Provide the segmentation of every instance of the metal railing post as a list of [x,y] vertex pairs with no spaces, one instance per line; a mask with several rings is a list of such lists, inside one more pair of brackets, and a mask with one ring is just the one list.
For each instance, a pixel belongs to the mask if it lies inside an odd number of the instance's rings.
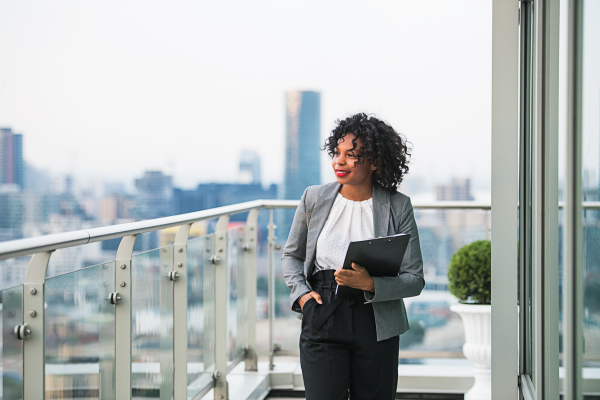
[[26,278],[23,288],[23,325],[18,327],[17,336],[24,341],[23,348],[23,394],[25,400],[39,400],[45,398],[45,310],[44,306],[45,288],[45,276],[51,252],[43,252],[34,254],[27,269]]
[[485,234],[485,240],[488,241],[490,240],[490,234],[491,230],[490,225],[490,210],[485,210],[485,228],[484,226]]
[[174,396],[174,335],[174,284],[177,277],[173,270],[174,266],[174,245],[172,248],[164,247],[159,251],[161,276],[159,286],[159,308],[160,322],[159,347],[160,373],[161,377],[160,384],[160,400],[173,400]]
[[268,310],[269,332],[269,369],[274,370],[274,335],[275,291],[274,278],[275,280],[274,265],[274,248],[276,237],[274,234],[276,227],[273,222],[273,210],[272,207],[269,211],[268,240]]
[[123,237],[117,250],[115,274],[115,290],[118,290],[118,296],[115,292],[115,299],[112,301],[115,305],[115,393],[117,399],[130,399],[132,396],[131,379],[132,353],[131,327],[132,321],[132,307],[131,288],[132,284],[131,263],[133,249],[137,235],[133,235]]
[[245,235],[246,241],[244,245],[245,254],[246,276],[246,296],[247,302],[246,325],[247,329],[246,336],[247,339],[245,357],[245,371],[257,371],[256,332],[256,307],[257,285],[257,275],[256,268],[258,247],[257,243],[258,215],[260,209],[249,210],[246,223],[246,233]]
[[230,216],[226,215],[219,218],[215,230],[215,248],[213,262],[215,264],[215,369],[213,376],[215,381],[214,392],[214,396],[215,400],[228,400],[228,386],[226,378],[227,374],[227,316],[228,312],[227,308],[228,302],[227,261],[227,228]]
[[173,345],[174,385],[174,400],[187,400],[187,346],[188,342],[187,331],[187,314],[188,310],[187,281],[187,246],[191,224],[187,224],[179,227],[174,240],[174,255],[173,270],[171,274],[174,281],[173,302],[173,316],[174,320],[173,329],[173,337],[174,341]]
[[[114,324],[101,324],[98,338],[100,351],[99,366],[99,393],[98,400],[115,400],[115,342],[117,339],[115,336],[115,328]],[[100,314],[111,315],[115,319],[114,308],[110,301],[111,293],[115,292],[115,267],[116,269],[115,261],[103,264],[99,271],[99,279],[98,283],[99,297],[100,304],[99,309]]]

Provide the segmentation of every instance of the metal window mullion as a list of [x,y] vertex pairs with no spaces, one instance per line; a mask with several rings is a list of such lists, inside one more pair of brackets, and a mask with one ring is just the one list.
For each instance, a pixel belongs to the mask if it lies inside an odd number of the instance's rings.
[[492,0],[492,231],[494,235],[492,248],[492,400],[514,399],[518,397],[518,292],[518,253],[517,248],[518,208],[518,171],[519,159],[518,155],[519,139],[518,135],[519,121],[518,117],[519,83],[519,39],[518,21],[519,5],[517,1],[507,0]]
[[218,400],[228,400],[227,367],[227,321],[228,291],[227,268],[227,228],[229,220],[229,215],[219,217],[215,231],[215,242],[214,259],[216,263],[215,268],[215,369],[213,377],[215,378],[214,394],[214,398]]
[[257,237],[259,208],[250,211],[247,216],[245,238],[245,246],[246,286],[246,298],[247,302],[246,325],[247,330],[246,335],[245,368],[246,371],[257,371],[256,332],[256,308],[257,286],[257,273],[256,269],[258,248]]
[[534,252],[535,256],[534,271],[534,310],[534,332],[535,338],[534,383],[537,399],[559,399],[558,354],[558,289],[558,138],[558,45],[559,5],[557,0],[547,0],[537,3],[535,10],[535,52],[534,63],[535,67],[534,114],[534,157],[535,161],[534,210]]
[[532,37],[532,2],[521,2],[520,13],[520,114],[519,122],[520,126],[519,140],[520,142],[519,161],[519,258],[519,348],[519,374],[532,374],[530,357],[531,337],[530,310],[531,288],[531,212],[531,114],[532,58],[531,53]]
[[188,323],[187,318],[188,310],[187,279],[187,246],[191,224],[187,224],[179,227],[174,240],[173,267],[173,275],[175,279],[174,283],[173,292],[173,359],[174,375],[173,379],[174,391],[174,400],[187,400],[187,365]]
[[582,178],[581,174],[582,136],[582,53],[583,31],[583,0],[571,0],[569,4],[568,37],[568,84],[566,182],[564,224],[563,305],[563,338],[564,344],[563,349],[565,376],[563,390],[565,400],[582,400],[582,388],[583,318],[583,286],[582,205]]
[[131,264],[133,248],[137,235],[131,235],[122,238],[117,251],[115,273],[115,288],[120,295],[121,299],[115,306],[115,391],[116,399],[130,399],[132,396],[131,379],[132,353],[132,337],[131,333],[132,317],[132,283]]
[[23,350],[23,395],[25,400],[39,400],[45,398],[45,310],[44,306],[45,288],[45,276],[51,252],[44,252],[34,254],[29,264],[23,289],[23,326],[30,332],[24,337]]

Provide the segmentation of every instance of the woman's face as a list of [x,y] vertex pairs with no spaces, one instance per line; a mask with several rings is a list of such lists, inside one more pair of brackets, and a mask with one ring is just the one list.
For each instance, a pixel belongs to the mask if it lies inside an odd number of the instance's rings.
[[349,133],[340,139],[337,146],[332,159],[332,166],[338,182],[341,184],[356,185],[371,185],[373,172],[376,168],[366,157],[361,164],[358,164],[358,157],[361,153],[363,145],[361,138],[356,140],[356,149],[352,150],[353,145],[352,140],[356,139],[354,134]]

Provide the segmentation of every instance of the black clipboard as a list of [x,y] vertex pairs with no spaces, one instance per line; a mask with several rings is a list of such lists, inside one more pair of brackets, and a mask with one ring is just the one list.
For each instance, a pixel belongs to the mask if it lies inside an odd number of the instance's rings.
[[[343,265],[343,269],[351,269],[352,262],[363,266],[369,273],[372,277],[395,276],[399,274],[401,264],[410,240],[410,234],[401,233],[395,235],[359,241],[351,242],[348,248]],[[359,289],[338,285],[336,289],[336,297],[342,297],[359,293]]]

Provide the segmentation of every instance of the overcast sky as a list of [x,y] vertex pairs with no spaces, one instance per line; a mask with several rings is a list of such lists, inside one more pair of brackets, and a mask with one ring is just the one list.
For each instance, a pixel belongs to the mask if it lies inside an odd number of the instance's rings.
[[[0,2],[0,123],[24,134],[24,156],[28,162],[56,173],[72,172],[79,180],[99,179],[128,182],[149,169],[161,169],[174,175],[177,186],[192,187],[199,182],[237,180],[239,150],[253,148],[262,155],[264,183],[283,181],[286,90],[309,89],[322,92],[322,137],[326,137],[336,120],[358,111],[372,112],[389,122],[414,144],[411,174],[434,183],[456,177],[473,177],[478,185],[489,185],[491,164],[491,0],[373,1],[186,1],[5,1]],[[335,179],[323,153],[324,182]]]

